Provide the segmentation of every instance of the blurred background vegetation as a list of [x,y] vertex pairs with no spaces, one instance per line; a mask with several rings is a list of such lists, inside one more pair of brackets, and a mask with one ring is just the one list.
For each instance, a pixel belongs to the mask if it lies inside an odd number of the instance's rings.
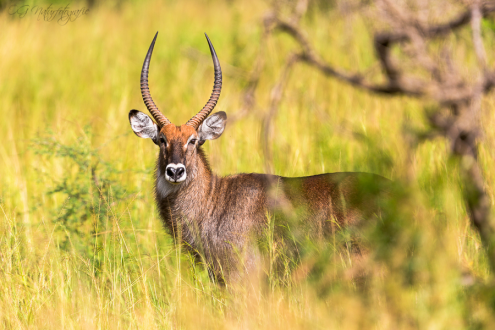
[[[112,329],[117,328],[272,328],[419,329],[489,328],[494,326],[495,293],[478,235],[470,226],[463,202],[456,162],[448,157],[448,147],[442,138],[411,144],[410,131],[425,129],[424,102],[403,97],[389,98],[359,91],[298,64],[293,70],[273,125],[274,133],[270,142],[275,174],[300,177],[324,172],[353,171],[374,172],[398,182],[395,212],[369,230],[370,256],[355,258],[334,241],[324,250],[309,254],[295,271],[281,279],[269,275],[233,292],[212,285],[203,266],[194,264],[162,227],[154,205],[153,172],[157,151],[153,142],[135,137],[127,120],[129,109],[145,109],[139,90],[139,76],[144,55],[155,32],[160,31],[151,64],[150,85],[154,101],[173,123],[183,124],[205,104],[211,90],[213,73],[204,31],[208,33],[218,53],[224,73],[223,93],[216,108],[234,117],[242,107],[243,93],[257,56],[263,16],[270,4],[264,1],[118,1],[101,3],[79,1],[21,2],[30,6],[58,8],[70,4],[71,11],[87,7],[90,11],[64,26],[28,12],[23,18],[13,14],[13,2],[1,0],[0,5],[0,142],[0,326],[7,329],[28,328]],[[273,85],[294,42],[287,36],[275,34],[267,43],[266,64],[256,91],[256,107],[228,124],[222,138],[204,144],[214,171],[222,175],[239,172],[263,172],[265,168],[261,132]],[[330,62],[348,69],[364,70],[373,65],[370,22],[349,10],[346,1],[314,1],[302,23],[318,51]],[[484,129],[479,154],[492,204],[495,181],[495,134],[494,99],[483,99],[482,125]],[[469,31],[460,30],[449,41],[467,68],[475,56],[465,43]],[[485,19],[482,29],[488,51],[495,41],[495,22]]]

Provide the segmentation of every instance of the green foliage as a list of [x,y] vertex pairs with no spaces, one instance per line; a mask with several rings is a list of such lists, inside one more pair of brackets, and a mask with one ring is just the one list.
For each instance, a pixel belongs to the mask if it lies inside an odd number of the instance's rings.
[[[34,139],[31,146],[36,155],[42,156],[45,162],[51,163],[60,162],[64,168],[62,175],[54,175],[49,169],[45,174],[44,182],[48,182],[44,195],[60,201],[50,210],[52,222],[56,225],[54,231],[57,243],[61,249],[67,251],[74,248],[82,257],[93,259],[97,257],[102,247],[101,233],[106,228],[109,221],[117,216],[113,207],[117,203],[124,203],[131,198],[135,202],[139,197],[135,191],[129,190],[120,183],[122,176],[130,174],[119,170],[111,163],[104,159],[97,148],[93,148],[91,144],[92,137],[91,126],[86,126],[83,131],[84,133],[72,143],[64,143],[59,141],[51,131],[44,137]],[[135,204],[130,204],[128,208],[133,208]]]
[[482,27],[483,29],[491,31],[491,32],[495,32],[495,20],[492,18],[484,18],[482,21]]

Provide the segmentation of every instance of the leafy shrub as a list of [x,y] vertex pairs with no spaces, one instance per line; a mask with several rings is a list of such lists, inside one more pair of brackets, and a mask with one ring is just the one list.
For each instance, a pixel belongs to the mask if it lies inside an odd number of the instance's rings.
[[[51,209],[52,220],[55,225],[54,234],[61,249],[66,250],[74,249],[86,258],[98,259],[98,253],[102,244],[102,234],[108,233],[109,229],[115,236],[117,231],[121,237],[113,237],[117,239],[124,238],[121,229],[115,230],[115,226],[120,220],[116,212],[116,206],[126,199],[137,196],[134,191],[129,191],[124,187],[119,179],[124,173],[112,164],[104,160],[98,148],[94,148],[91,144],[91,129],[88,125],[84,130],[84,134],[72,143],[65,143],[57,140],[51,131],[47,136],[31,141],[36,154],[43,157],[48,161],[57,160],[63,165],[62,173],[55,173],[58,171],[48,171],[46,175],[50,183],[46,187],[45,195],[53,197],[57,205]],[[132,203],[129,207],[135,207],[136,203]]]

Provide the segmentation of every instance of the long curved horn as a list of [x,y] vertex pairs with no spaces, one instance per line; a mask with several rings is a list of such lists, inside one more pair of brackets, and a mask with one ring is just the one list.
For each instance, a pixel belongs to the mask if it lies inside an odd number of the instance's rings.
[[141,85],[141,91],[144,103],[149,111],[160,127],[164,126],[171,123],[159,110],[155,104],[150,94],[148,83],[148,79],[149,67],[152,54],[154,46],[158,33],[157,32],[150,46],[143,64],[140,81]]
[[186,124],[193,127],[197,130],[199,126],[203,121],[212,111],[216,105],[220,95],[222,84],[222,74],[220,64],[214,48],[209,38],[205,33],[206,38],[208,42],[213,62],[214,68],[214,74],[215,78],[214,83],[213,90],[210,97],[208,101],[201,111],[189,120]]

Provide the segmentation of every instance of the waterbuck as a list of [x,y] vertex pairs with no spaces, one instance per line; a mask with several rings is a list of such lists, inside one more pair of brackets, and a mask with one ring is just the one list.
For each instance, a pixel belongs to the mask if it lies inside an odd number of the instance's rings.
[[131,128],[137,136],[151,139],[159,148],[156,170],[155,192],[158,209],[165,226],[177,238],[181,238],[187,247],[207,264],[210,275],[219,282],[238,278],[240,273],[239,257],[243,256],[242,268],[249,270],[255,267],[256,253],[252,241],[263,235],[270,214],[279,214],[278,219],[297,218],[305,235],[316,239],[327,237],[338,227],[355,224],[375,212],[374,191],[363,189],[366,183],[379,184],[389,180],[377,175],[353,172],[333,173],[297,178],[291,178],[262,174],[240,174],[224,177],[217,176],[212,171],[202,147],[206,141],[219,138],[224,131],[227,117],[224,111],[209,116],[218,101],[222,85],[222,74],[219,61],[211,41],[206,36],[213,61],[215,79],[212,93],[206,105],[184,125],[178,126],[171,123],[159,110],[151,97],[148,85],[149,65],[158,32],[152,42],[145,58],[141,73],[141,91],[144,102],[154,121],[148,115],[136,110],[130,110],[129,117]]

